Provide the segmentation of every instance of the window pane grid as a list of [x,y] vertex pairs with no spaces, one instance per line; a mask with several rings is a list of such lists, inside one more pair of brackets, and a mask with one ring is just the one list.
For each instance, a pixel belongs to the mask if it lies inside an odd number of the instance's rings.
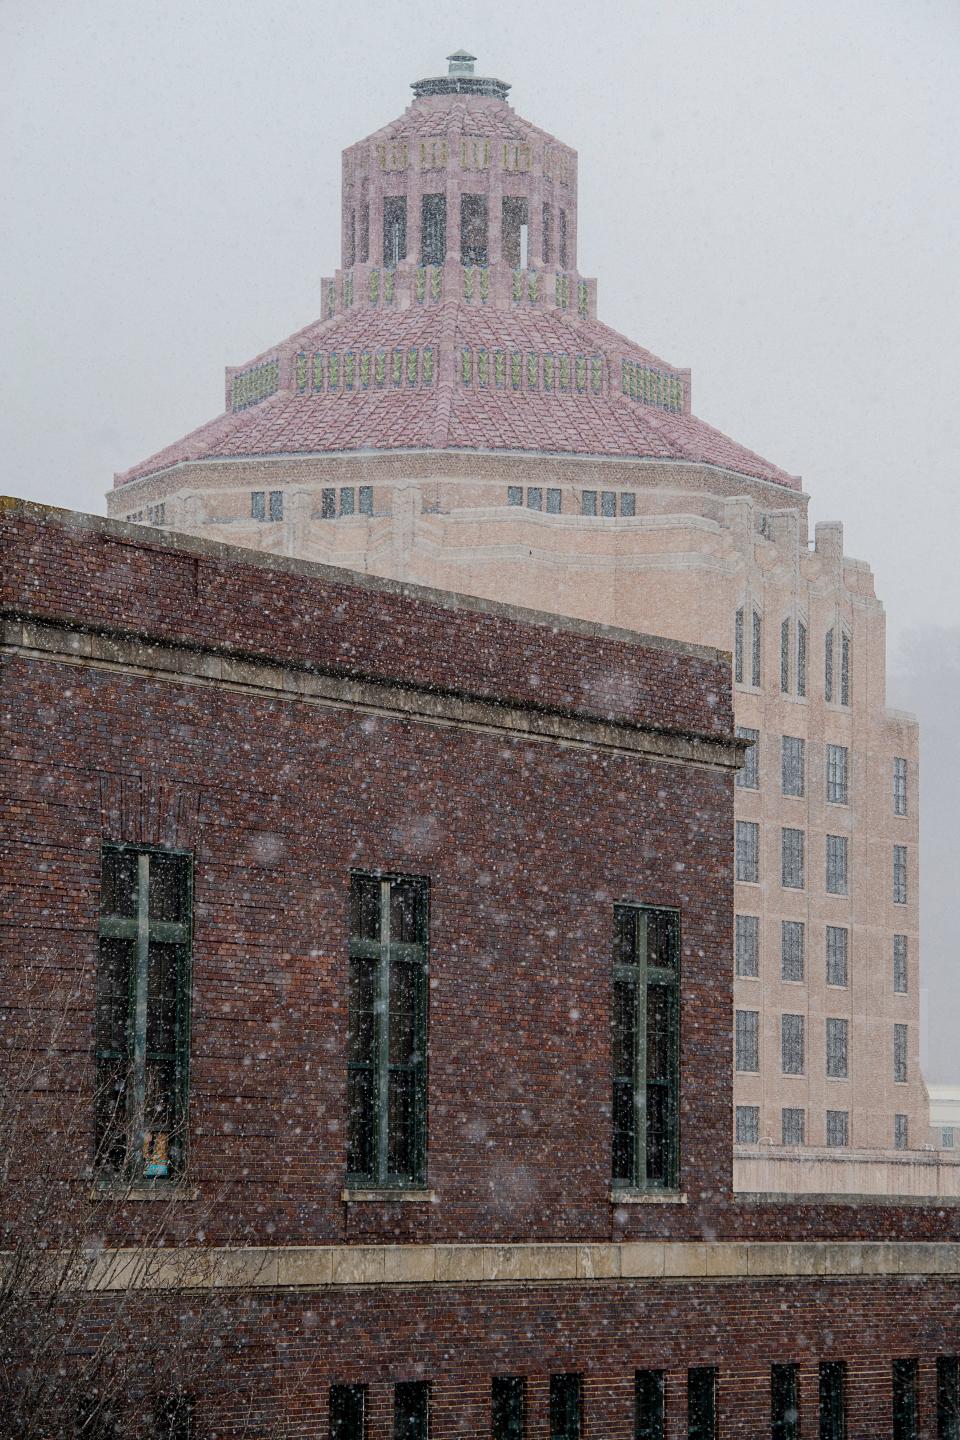
[[750,1010],[736,1010],[735,1015],[735,1060],[737,1072],[754,1073],[759,1072],[759,1012]]
[[759,789],[759,731],[751,728],[739,726],[735,729],[737,736],[750,742],[750,747],[745,751],[743,766],[736,772],[735,783],[739,788]]
[[843,895],[848,894],[848,846],[847,837],[827,834],[826,839],[826,889],[828,893]]
[[846,988],[848,984],[848,953],[849,931],[844,927],[826,926],[826,981],[828,985]]
[[827,791],[826,796],[828,803],[848,805],[848,747],[830,744],[827,748]]
[[787,888],[803,889],[805,884],[804,871],[804,834],[802,830],[790,827],[782,827],[782,887]]
[[826,1018],[826,1064],[827,1076],[831,1078],[848,1078],[848,1020],[841,1018]]
[[756,822],[735,821],[736,847],[736,879],[741,882],[754,883],[759,882],[759,826]]
[[802,738],[783,735],[781,749],[781,768],[782,792],[785,796],[802,797],[805,792],[805,743]]
[[736,974],[741,977],[754,978],[759,977],[759,916],[737,915],[735,919],[735,942]]
[[796,982],[804,980],[804,923],[794,921],[783,921],[781,925],[781,978],[785,981]]
[[784,1014],[781,1018],[781,1030],[782,1072],[786,1075],[803,1075],[805,1067],[804,1044],[805,1016],[798,1014]]
[[617,905],[614,910],[612,1167],[614,1181],[640,1188],[670,1188],[676,1183],[677,1143],[679,917],[675,911]]

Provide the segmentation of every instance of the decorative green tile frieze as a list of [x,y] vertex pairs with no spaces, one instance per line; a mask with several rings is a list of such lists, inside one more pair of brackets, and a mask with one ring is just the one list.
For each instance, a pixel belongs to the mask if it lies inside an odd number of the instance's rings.
[[586,356],[578,353],[575,358],[575,385],[577,392],[582,393],[586,392],[587,378],[587,367]]
[[421,266],[416,268],[414,280],[414,293],[416,302],[421,304],[424,302],[426,291],[426,273],[425,268]]
[[589,295],[587,281],[580,280],[578,283],[578,297],[577,304],[578,312],[581,317],[587,317],[589,309]]
[[336,307],[335,283],[331,281],[327,283],[327,315],[328,319],[334,315]]
[[374,379],[377,387],[381,387],[385,384],[386,362],[386,356],[384,350],[378,350],[374,360]]
[[302,352],[297,354],[295,362],[295,372],[296,386],[298,393],[303,393],[307,390],[308,376],[308,370],[307,357],[306,353]]
[[352,390],[354,387],[355,375],[355,353],[349,350],[344,353],[343,362],[343,382],[345,390]]
[[232,410],[238,411],[259,403],[268,398],[280,388],[280,369],[279,360],[275,358],[252,367],[233,377],[231,388]]
[[522,356],[520,352],[516,351],[511,351],[511,380],[512,388],[516,390],[520,388],[522,379]]
[[345,272],[343,279],[343,303],[345,308],[349,308],[353,305],[354,293],[353,274],[352,270]]
[[370,302],[375,305],[378,304],[380,288],[380,272],[377,268],[371,270],[369,277],[369,294]]
[[558,272],[556,276],[555,297],[555,302],[558,307],[565,310],[569,307],[569,297],[570,291],[569,276]]
[[430,288],[431,298],[437,302],[441,299],[442,287],[442,269],[439,267],[432,267],[430,278]]
[[528,298],[531,303],[537,303],[539,294],[539,278],[537,272],[530,272],[528,275]]
[[359,374],[361,387],[365,389],[369,388],[370,378],[370,361],[371,359],[369,351],[364,351],[360,353]]
[[433,383],[434,377],[434,350],[432,346],[424,346],[422,353],[422,379],[424,384],[429,385]]
[[395,270],[389,269],[385,272],[384,283],[384,299],[386,304],[393,304],[395,296]]
[[505,387],[506,367],[506,359],[504,350],[497,349],[494,354],[494,382],[496,387],[501,389]]
[[554,387],[554,358],[553,354],[548,352],[543,357],[543,388],[548,391],[553,391]]
[[314,356],[313,369],[313,387],[316,391],[325,389],[325,355],[321,352],[316,352]]
[[519,270],[513,271],[513,282],[512,293],[514,302],[520,303],[523,295],[523,273]]
[[489,377],[488,360],[488,351],[481,347],[477,353],[477,383],[482,386],[487,386]]
[[406,376],[408,384],[413,385],[417,384],[418,374],[418,348],[412,347],[407,350],[406,363]]
[[567,352],[533,352],[490,350],[484,347],[461,346],[459,368],[461,384],[487,387],[492,383],[498,390],[506,387],[509,373],[510,389],[541,390],[545,394],[571,393],[571,381],[580,394],[602,394],[604,384],[604,356],[579,354],[572,358]]
[[474,270],[472,266],[463,267],[463,291],[465,300],[469,303],[473,300],[474,292]]
[[393,385],[398,386],[402,385],[403,374],[404,351],[398,348],[393,350],[392,355],[392,372],[391,376]]
[[526,365],[526,378],[528,388],[537,388],[539,376],[539,356],[535,353],[531,352],[527,354]]
[[486,303],[489,297],[489,290],[490,284],[489,269],[486,267],[481,267],[479,274],[479,291],[481,303]]
[[473,376],[472,351],[470,347],[463,347],[461,353],[461,376],[462,382],[466,385],[471,384]]
[[622,393],[641,403],[676,413],[682,413],[684,406],[684,388],[682,378],[673,373],[642,365],[624,358],[621,363],[621,385]]
[[559,362],[559,389],[569,391],[571,381],[570,358],[566,353],[561,353],[558,358]]
[[[352,391],[356,389],[383,388],[390,381],[394,386],[423,384],[432,385],[436,379],[437,358],[435,346],[415,347],[406,348],[347,351],[341,356],[336,353],[317,352],[313,358],[313,390],[329,393]],[[308,357],[303,356],[305,368]]]
[[331,352],[329,357],[328,380],[328,388],[332,390],[338,389],[340,385],[340,358],[337,352]]
[[590,360],[591,388],[594,394],[600,394],[602,386],[602,357],[597,356],[593,356]]

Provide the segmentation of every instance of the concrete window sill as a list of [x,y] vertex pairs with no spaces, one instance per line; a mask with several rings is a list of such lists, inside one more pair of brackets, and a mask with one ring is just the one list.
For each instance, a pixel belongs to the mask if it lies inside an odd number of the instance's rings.
[[196,1187],[173,1184],[150,1186],[127,1186],[105,1182],[98,1182],[89,1190],[88,1199],[95,1200],[112,1197],[117,1203],[134,1202],[153,1202],[194,1201],[199,1198],[199,1191]]
[[341,1190],[341,1200],[350,1203],[386,1202],[393,1203],[436,1203],[438,1197],[434,1189],[372,1188],[347,1188]]
[[615,1188],[610,1191],[609,1199],[612,1203],[620,1205],[643,1204],[688,1204],[688,1199],[686,1193],[675,1191],[648,1191],[625,1188]]

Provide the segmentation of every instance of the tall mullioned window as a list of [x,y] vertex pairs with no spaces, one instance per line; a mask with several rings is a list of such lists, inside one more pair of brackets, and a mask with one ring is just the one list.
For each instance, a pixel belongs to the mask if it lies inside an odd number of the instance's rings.
[[894,1117],[894,1149],[904,1150],[908,1148],[909,1142],[908,1115],[898,1112]]
[[759,825],[755,822],[735,821],[735,837],[736,880],[756,884],[759,880]]
[[329,1396],[329,1428],[330,1440],[365,1440],[367,1413],[367,1386],[354,1384],[348,1385],[335,1384],[330,1387]]
[[758,789],[760,781],[759,774],[759,730],[737,725],[736,730],[737,736],[750,742],[749,748],[745,751],[743,766],[736,772],[735,783],[739,788]]
[[394,1386],[394,1417],[393,1440],[428,1440],[429,1430],[430,1388],[428,1382],[402,1382]]
[[805,1112],[803,1108],[793,1107],[784,1107],[782,1111],[782,1144],[795,1146],[805,1144]]
[[918,1372],[918,1360],[914,1358],[899,1358],[892,1361],[893,1440],[917,1440],[919,1411],[918,1400],[919,1377]]
[[551,1374],[549,1394],[550,1440],[580,1440],[582,1424],[582,1376],[576,1373]]
[[744,609],[741,607],[736,610],[735,621],[734,660],[734,677],[736,683],[743,683],[744,673]]
[[755,978],[759,977],[759,916],[737,915],[735,921],[735,947],[736,973],[738,977]]
[[762,673],[762,618],[758,610],[754,609],[752,617],[752,662],[751,675],[752,685],[756,688],[761,687]]
[[893,761],[893,811],[895,815],[902,816],[907,815],[907,760],[902,757],[895,757]]
[[938,1440],[960,1440],[960,1357],[953,1355],[942,1355],[937,1357],[937,1410]]
[[736,1106],[735,1113],[735,1138],[737,1143],[754,1144],[759,1143],[759,1106]]
[[819,1364],[819,1440],[846,1440],[847,1433],[846,1416],[846,1361],[830,1361]]
[[829,1078],[848,1078],[848,1051],[849,1045],[848,1036],[849,1028],[848,1021],[843,1018],[826,1018],[826,1073]]
[[826,835],[826,891],[831,894],[846,895],[849,887],[848,874],[848,843],[847,836]]
[[104,846],[101,859],[101,902],[96,997],[95,1041],[97,1073],[95,1129],[97,1167],[104,1173],[134,1181],[154,1181],[183,1175],[186,1162],[192,909],[192,861],[186,854],[144,848]]
[[771,1440],[800,1440],[799,1393],[799,1367],[794,1364],[776,1364],[771,1367]]
[[641,1189],[676,1187],[678,1168],[678,1079],[680,936],[678,912],[671,910],[626,905],[614,907],[613,997],[613,1182]]
[[848,747],[830,744],[827,748],[827,777],[826,796],[828,803],[848,805]]
[[824,649],[824,693],[825,699],[829,704],[834,698],[834,629],[826,631]]
[[908,1076],[908,1025],[899,1023],[893,1026],[893,1078],[896,1083],[906,1083]]
[[796,692],[799,697],[804,698],[807,692],[807,651],[808,645],[807,626],[800,620],[797,626],[797,677]]
[[429,887],[424,878],[353,875],[350,887],[350,970],[348,1036],[348,1174],[353,1181],[386,1188],[423,1184],[426,1172],[426,1066]]
[[635,1413],[634,1440],[665,1440],[665,1376],[662,1370],[638,1370],[635,1375]]
[[805,1017],[800,1014],[784,1014],[781,1018],[781,1048],[782,1072],[786,1075],[802,1075],[805,1070]]
[[759,1071],[759,1012],[751,1010],[736,1010],[735,1015],[735,1067],[738,1072],[754,1073]]
[[893,938],[893,989],[895,993],[908,993],[908,954],[907,935],[895,934]]
[[523,1376],[495,1376],[492,1380],[491,1392],[492,1430],[493,1440],[524,1440],[526,1425],[526,1382]]
[[850,636],[843,630],[841,634],[840,659],[840,705],[847,707],[851,704],[851,684],[852,644]]
[[831,1148],[843,1148],[849,1146],[849,1111],[827,1110],[826,1115],[826,1145]]
[[804,977],[804,923],[795,921],[782,921],[781,926],[781,977],[784,981],[801,982]]
[[805,837],[802,830],[791,827],[782,827],[782,885],[786,888],[802,889],[805,885],[804,845]]
[[717,1370],[712,1367],[695,1367],[688,1370],[687,1399],[688,1420],[687,1425],[688,1440],[717,1440]]
[[907,847],[903,845],[893,845],[893,903],[898,904],[907,904]]
[[848,983],[848,956],[849,934],[847,927],[826,926],[826,981],[828,985],[846,988]]
[[781,624],[780,688],[782,693],[789,693],[790,689],[791,637],[791,627],[789,619],[784,619]]
[[781,778],[782,792],[785,796],[802,797],[805,791],[805,742],[801,737],[783,736],[781,744]]

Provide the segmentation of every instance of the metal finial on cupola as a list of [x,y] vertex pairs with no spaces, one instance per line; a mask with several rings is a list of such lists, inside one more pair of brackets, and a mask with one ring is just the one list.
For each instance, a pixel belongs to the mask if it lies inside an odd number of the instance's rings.
[[474,95],[505,100],[511,84],[489,77],[475,75],[476,56],[464,49],[459,49],[446,57],[448,62],[448,74],[426,78],[413,83],[412,88],[416,98],[448,94]]

